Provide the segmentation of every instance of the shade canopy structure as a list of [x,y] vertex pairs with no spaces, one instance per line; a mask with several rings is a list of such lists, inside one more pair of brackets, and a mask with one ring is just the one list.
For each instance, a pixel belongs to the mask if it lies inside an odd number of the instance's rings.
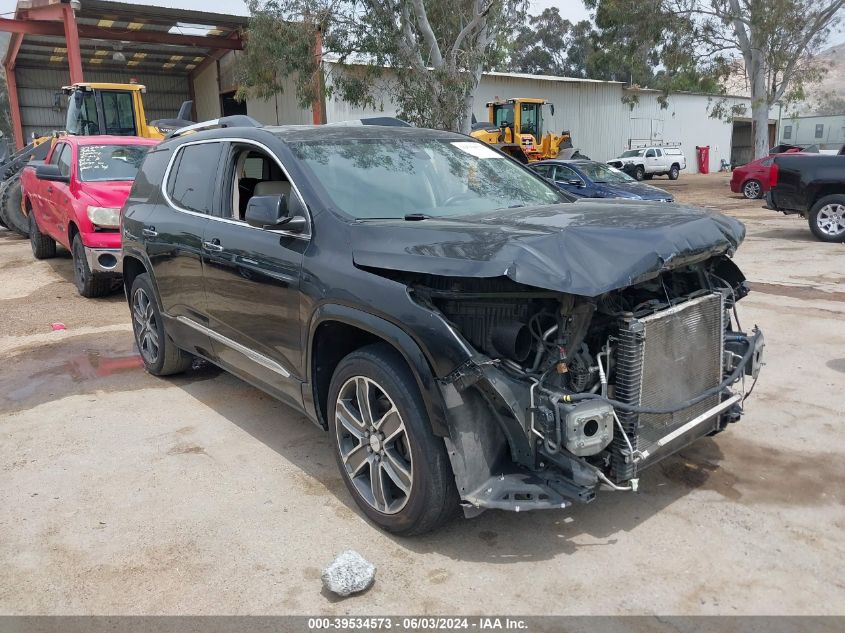
[[128,83],[133,80],[147,86],[145,105],[150,119],[174,117],[181,101],[192,97],[194,77],[229,52],[243,49],[241,34],[248,21],[247,17],[99,0],[18,0],[14,18],[0,18],[0,31],[11,33],[3,62],[9,90],[9,100],[16,146],[22,147],[31,134],[44,134],[63,125],[62,107],[55,96],[63,85],[85,81]]

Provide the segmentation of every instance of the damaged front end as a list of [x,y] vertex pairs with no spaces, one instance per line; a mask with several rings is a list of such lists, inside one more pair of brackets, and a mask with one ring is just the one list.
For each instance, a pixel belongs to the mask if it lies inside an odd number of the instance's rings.
[[415,302],[439,314],[465,344],[472,358],[440,380],[450,430],[446,443],[467,516],[489,508],[518,511],[565,507],[574,501],[589,502],[601,486],[617,490],[636,490],[639,472],[702,436],[715,434],[740,418],[744,399],[762,364],[763,334],[755,327],[749,333],[741,328],[734,304],[748,292],[741,271],[724,254],[662,272],[647,280],[591,298],[533,287],[505,278],[464,278],[417,274],[405,279]]

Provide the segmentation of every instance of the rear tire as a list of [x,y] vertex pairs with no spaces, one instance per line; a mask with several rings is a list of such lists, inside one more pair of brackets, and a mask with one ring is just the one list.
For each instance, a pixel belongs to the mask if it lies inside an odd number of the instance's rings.
[[417,535],[436,529],[450,520],[459,508],[459,498],[443,440],[434,435],[416,382],[401,355],[389,345],[380,343],[365,347],[346,356],[338,365],[332,378],[328,398],[329,429],[333,442],[336,460],[347,488],[363,512],[371,521],[388,532],[404,535]]
[[674,163],[671,167],[669,173],[668,171],[668,176],[670,180],[677,180],[679,176],[680,169],[678,165]]
[[750,199],[758,199],[762,197],[762,187],[760,182],[751,178],[742,185],[742,192],[745,198]]
[[93,273],[89,267],[85,253],[85,248],[79,233],[73,237],[71,252],[73,260],[74,274],[74,282],[80,295],[87,298],[96,298],[109,294],[112,288],[112,278],[108,276]]
[[165,330],[164,323],[148,273],[142,273],[134,279],[130,293],[130,307],[135,341],[147,371],[154,376],[165,376],[184,372],[191,366],[193,359],[191,355],[177,347]]
[[808,215],[809,227],[815,237],[821,241],[834,243],[845,242],[845,195],[839,194],[834,194],[822,198],[813,205]]
[[644,167],[640,165],[641,166],[637,166],[634,172],[634,178],[638,181],[642,181],[645,177],[645,172]]
[[40,232],[34,212],[30,208],[29,215],[29,235],[33,256],[39,260],[55,257],[56,253],[56,243],[54,239]]
[[29,222],[27,217],[22,210],[22,194],[20,180],[20,172],[5,182],[0,189],[0,206],[2,210],[4,222],[9,228],[24,237],[29,237]]

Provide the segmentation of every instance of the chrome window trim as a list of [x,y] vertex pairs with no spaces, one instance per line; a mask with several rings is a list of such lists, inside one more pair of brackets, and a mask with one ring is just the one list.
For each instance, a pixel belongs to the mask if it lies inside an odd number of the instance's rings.
[[[262,143],[253,140],[234,137],[223,137],[225,138],[206,139],[185,142],[178,146],[169,160],[168,164],[163,176],[160,190],[165,201],[174,210],[191,215],[202,217],[212,220],[236,225],[258,231],[275,233],[296,239],[307,240],[311,239],[312,219],[309,210],[299,189],[287,170],[272,150]],[[225,143],[227,142],[252,145],[261,149],[276,162],[290,183],[294,192],[305,210],[308,227],[307,233],[296,233],[279,229],[265,229],[254,227],[243,221],[220,217],[207,213],[203,213],[183,208],[175,203],[167,193],[167,185],[173,165],[184,147],[195,145],[213,143]]]
[[264,355],[220,334],[213,330],[196,322],[188,317],[178,316],[177,321],[200,332],[242,354],[251,360],[274,372],[279,374],[285,378],[291,378],[290,372],[277,362]]

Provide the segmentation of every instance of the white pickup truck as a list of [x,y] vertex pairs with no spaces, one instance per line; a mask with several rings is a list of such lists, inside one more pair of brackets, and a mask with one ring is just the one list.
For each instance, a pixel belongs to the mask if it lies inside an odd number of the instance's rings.
[[676,180],[681,170],[686,168],[686,159],[680,147],[674,146],[648,146],[624,151],[619,157],[607,161],[608,165],[624,171],[639,181],[646,179],[650,179],[655,175],[667,175],[670,180]]

